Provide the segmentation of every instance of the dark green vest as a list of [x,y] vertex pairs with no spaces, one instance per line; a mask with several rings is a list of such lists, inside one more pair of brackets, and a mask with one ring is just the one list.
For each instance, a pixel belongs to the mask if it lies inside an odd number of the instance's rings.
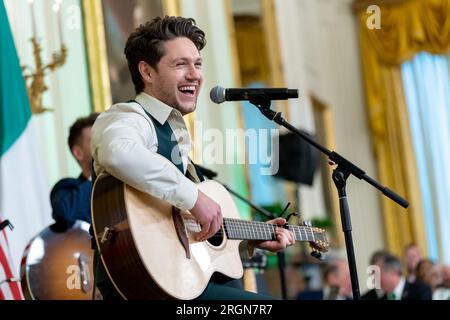
[[[128,101],[130,102],[134,102],[140,105],[147,115],[152,121],[154,125],[156,133],[158,144],[157,153],[161,155],[167,159],[171,162],[184,174],[183,165],[180,151],[172,129],[167,121],[163,124],[156,120],[151,114],[147,112],[143,106],[139,104],[136,100]],[[205,181],[203,176],[195,164],[190,160],[193,164],[200,181]]]

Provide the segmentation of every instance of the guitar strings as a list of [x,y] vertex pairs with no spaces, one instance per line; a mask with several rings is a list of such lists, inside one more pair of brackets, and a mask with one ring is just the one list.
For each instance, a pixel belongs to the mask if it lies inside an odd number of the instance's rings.
[[[227,218],[224,222],[223,227],[215,234],[210,238],[223,238],[224,231],[229,238],[238,238],[260,240],[275,240],[274,233],[275,227],[279,226],[262,222],[249,221]],[[301,240],[314,241],[317,237],[317,233],[314,237],[314,232],[311,227],[289,225],[288,229],[294,232],[297,240]],[[200,230],[200,224],[192,220],[188,220],[189,222],[184,221],[186,226],[197,229],[190,231],[199,232]],[[259,227],[259,230],[256,228]],[[304,236],[302,233],[303,230]]]
[[[264,228],[256,229],[254,226],[242,224],[243,225],[236,225],[224,224],[222,228],[231,232],[240,233],[260,234],[265,233],[273,233],[275,225],[267,224],[264,225]],[[301,238],[304,234],[306,238],[310,238],[307,236],[313,236],[314,232],[308,229],[299,229],[294,226],[289,226],[289,230],[293,231],[295,234],[299,234]],[[190,227],[197,228],[196,232],[200,232],[200,225],[197,223],[184,223]],[[219,233],[223,232],[221,228],[218,232]]]

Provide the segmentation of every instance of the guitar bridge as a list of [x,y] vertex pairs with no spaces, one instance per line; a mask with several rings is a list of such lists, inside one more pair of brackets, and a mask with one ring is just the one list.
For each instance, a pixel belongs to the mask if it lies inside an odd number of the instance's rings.
[[113,228],[105,227],[103,233],[102,237],[101,238],[100,243],[103,244],[110,239],[111,236],[114,230]]

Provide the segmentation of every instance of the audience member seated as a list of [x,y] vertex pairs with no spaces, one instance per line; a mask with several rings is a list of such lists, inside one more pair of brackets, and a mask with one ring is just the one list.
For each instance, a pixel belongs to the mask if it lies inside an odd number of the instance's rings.
[[[384,293],[379,283],[379,279],[374,279],[375,281],[371,285],[375,286],[373,287],[375,288],[368,288],[369,290],[360,297],[364,300],[377,300],[381,299],[384,295]],[[376,277],[380,274],[382,263],[384,256],[388,254],[388,252],[384,250],[380,250],[373,253],[370,259],[370,266],[373,266],[378,268],[378,269],[375,273],[370,276],[375,277]]]
[[433,300],[450,300],[450,266],[441,266],[440,268],[441,282],[434,291],[433,294]]
[[384,254],[380,263],[380,285],[385,294],[377,300],[431,300],[432,296],[431,288],[425,284],[418,281],[411,283],[406,280],[402,273],[402,264],[398,258],[390,254]]
[[406,269],[406,278],[408,282],[414,282],[416,279],[416,272],[417,266],[419,262],[422,258],[419,247],[415,244],[410,244],[405,247],[404,252],[404,262]]

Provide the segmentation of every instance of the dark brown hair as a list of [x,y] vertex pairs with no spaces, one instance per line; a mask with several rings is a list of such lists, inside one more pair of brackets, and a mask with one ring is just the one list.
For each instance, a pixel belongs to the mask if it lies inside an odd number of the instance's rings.
[[387,270],[392,270],[396,272],[400,275],[402,274],[402,265],[398,257],[388,253],[387,253],[382,256],[380,261],[382,262],[382,269]]
[[81,136],[84,128],[88,127],[92,127],[95,121],[99,114],[100,113],[91,113],[89,116],[85,117],[78,118],[72,125],[70,128],[69,132],[68,143],[70,150],[72,150],[73,146],[78,143]]
[[144,90],[144,83],[138,68],[139,62],[144,61],[157,70],[157,65],[165,53],[164,51],[163,42],[174,39],[178,37],[185,37],[191,40],[200,52],[206,44],[206,40],[204,32],[196,26],[195,20],[191,18],[187,18],[170,16],[166,16],[163,18],[157,17],[143,25],[140,25],[129,37],[126,43],[124,52],[126,56],[131,77],[135,87],[136,95]]

